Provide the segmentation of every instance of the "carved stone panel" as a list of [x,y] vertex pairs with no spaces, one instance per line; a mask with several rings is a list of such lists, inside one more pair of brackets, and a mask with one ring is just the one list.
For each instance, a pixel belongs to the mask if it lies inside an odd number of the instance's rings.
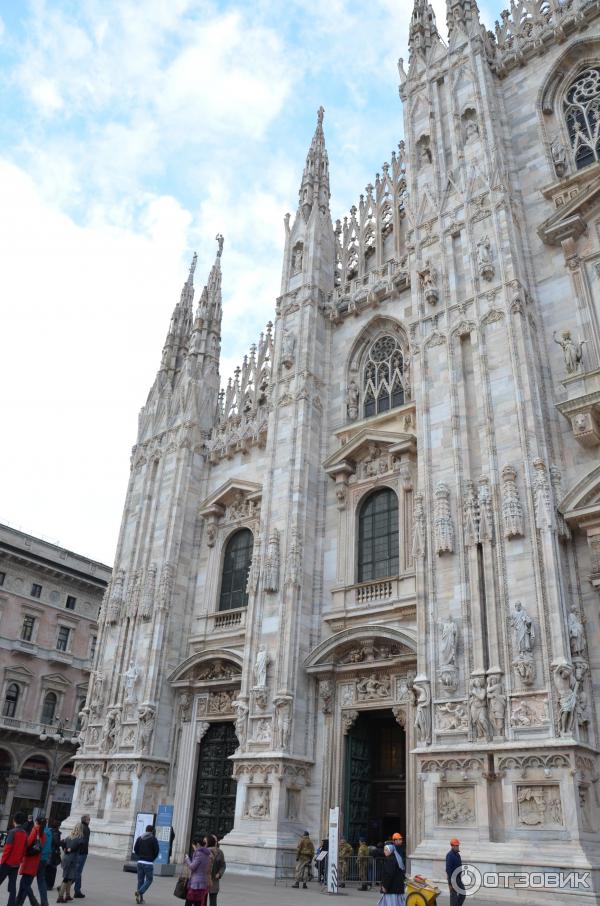
[[449,702],[435,705],[435,728],[437,732],[461,731],[466,732],[468,729],[468,709],[466,703],[462,702]]
[[564,823],[560,794],[560,785],[556,784],[533,785],[517,784],[515,789],[517,824],[521,827],[530,828],[550,827],[548,828],[562,827]]
[[457,786],[437,786],[437,824],[449,826],[467,826],[474,825],[476,819],[475,790],[472,785]]
[[262,819],[270,817],[271,801],[271,790],[269,786],[248,786],[246,792],[246,800],[244,808],[244,818]]
[[128,809],[131,803],[131,784],[127,783],[116,783],[113,801],[113,809]]
[[546,726],[549,722],[548,701],[546,696],[525,696],[511,699],[510,723],[514,728],[533,728]]

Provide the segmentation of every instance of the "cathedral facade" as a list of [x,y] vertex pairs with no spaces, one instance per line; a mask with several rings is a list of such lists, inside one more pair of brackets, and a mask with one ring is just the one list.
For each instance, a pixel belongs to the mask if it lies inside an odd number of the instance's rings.
[[589,871],[589,887],[562,893],[593,897],[600,875],[599,717],[600,645],[600,4],[597,0],[515,0],[491,33],[482,26],[475,0],[447,0],[447,31],[443,39],[426,0],[416,0],[410,24],[410,61],[399,64],[405,138],[346,217],[333,223],[322,109],[304,166],[296,215],[286,217],[282,286],[274,317],[224,389],[220,389],[222,236],[207,284],[194,305],[194,263],[173,314],[157,377],[141,412],[111,585],[101,608],[98,654],[84,714],[74,807],[92,813],[95,849],[125,856],[136,813],[174,803],[175,857],[181,859],[195,829],[222,833],[229,865],[272,874],[304,829],[325,837],[330,806],[340,805],[342,828],[350,840],[404,832],[412,870],[440,880],[449,837],[460,836],[464,857],[490,870]]

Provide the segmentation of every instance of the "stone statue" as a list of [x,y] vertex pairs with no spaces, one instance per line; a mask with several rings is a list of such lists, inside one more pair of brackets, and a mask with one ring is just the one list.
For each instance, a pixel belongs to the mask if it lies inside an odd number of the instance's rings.
[[102,671],[98,671],[95,676],[92,691],[92,703],[95,713],[98,714],[102,711],[104,692],[104,677]]
[[504,731],[505,714],[506,706],[506,695],[504,694],[501,675],[493,674],[489,676],[487,684],[487,695],[489,714],[491,722],[496,732],[496,735],[502,735]]
[[432,160],[432,156],[431,151],[429,145],[425,142],[421,142],[419,148],[419,163],[421,167],[431,164]]
[[234,711],[236,712],[235,731],[239,744],[239,749],[242,750],[245,748],[247,736],[247,719],[249,710],[245,702],[238,699],[233,704]]
[[440,652],[439,659],[440,665],[446,666],[455,664],[458,635],[458,628],[451,614],[447,621],[441,621]]
[[568,625],[571,653],[573,657],[581,657],[585,650],[585,633],[579,609],[573,606],[568,617]]
[[469,705],[471,727],[477,739],[484,738],[491,739],[492,733],[487,710],[487,695],[483,677],[474,677],[471,682]]
[[347,388],[346,401],[348,418],[355,421],[358,417],[359,411],[359,389],[355,381],[352,379]]
[[257,726],[255,738],[257,742],[271,743],[271,722],[267,719],[260,719]]
[[477,241],[477,261],[480,275],[487,280],[491,280],[495,272],[494,266],[492,262],[491,243],[489,238],[486,234]]
[[559,340],[555,330],[553,334],[555,343],[562,347],[565,363],[566,371],[568,375],[574,374],[581,371],[583,347],[587,341],[581,339],[576,343],[572,338],[571,332],[568,328],[561,332]]
[[531,619],[521,602],[516,602],[510,620],[510,624],[514,631],[516,647],[520,655],[532,655],[535,639],[535,633]]
[[137,681],[140,674],[140,670],[132,659],[129,666],[129,667],[124,676],[125,682],[125,698],[126,702],[131,703],[137,701],[136,687]]
[[413,683],[412,690],[416,710],[414,723],[418,744],[429,745],[431,741],[431,712],[430,708],[431,702],[429,683],[416,681]]
[[296,274],[302,271],[303,261],[303,249],[302,245],[297,245],[293,251],[292,274]]
[[265,688],[267,684],[267,670],[269,662],[269,657],[264,645],[260,645],[255,662],[254,672],[255,682],[255,688]]
[[89,722],[89,709],[85,708],[78,713],[79,723],[79,730],[78,732],[80,737],[84,736],[87,730]]
[[280,699],[276,704],[276,732],[277,736],[276,741],[276,745],[281,749],[287,749],[289,743],[291,732],[292,704],[289,699]]
[[121,723],[121,719],[120,712],[116,709],[110,709],[107,713],[102,730],[102,736],[100,746],[100,750],[105,753],[111,753],[117,746]]
[[138,749],[142,755],[149,753],[155,722],[155,709],[148,705],[143,705],[138,712]]
[[279,588],[280,557],[279,546],[279,533],[278,529],[273,529],[268,542],[267,553],[264,570],[264,587],[267,592],[277,592]]
[[553,677],[559,700],[559,731],[562,736],[571,734],[577,705],[578,688],[578,684],[573,674],[573,668],[565,661],[555,666]]
[[281,360],[283,365],[287,368],[291,368],[294,362],[295,336],[285,330],[282,337],[281,350]]
[[466,144],[476,139],[479,135],[479,128],[477,123],[474,119],[468,118],[465,122],[464,133],[465,137],[464,140]]
[[552,142],[551,149],[552,158],[557,177],[562,177],[565,173],[567,169],[567,159],[566,150],[563,144],[557,138]]

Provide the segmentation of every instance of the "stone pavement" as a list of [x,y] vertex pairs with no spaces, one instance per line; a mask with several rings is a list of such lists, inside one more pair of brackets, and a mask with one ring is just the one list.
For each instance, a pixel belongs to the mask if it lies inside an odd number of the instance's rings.
[[[312,881],[307,891],[293,889],[284,882],[275,883],[266,879],[234,874],[227,872],[222,882],[217,906],[310,906],[327,901],[327,892],[321,892],[319,885]],[[136,874],[122,871],[122,863],[116,860],[90,855],[85,868],[83,889],[86,894],[86,906],[98,906],[109,902],[111,906],[122,906],[134,904],[134,892],[136,884]],[[183,901],[173,898],[175,877],[156,877],[145,898],[146,906],[183,906]],[[346,888],[339,896],[339,903],[349,902],[354,906],[360,901],[366,906],[376,906],[380,895],[375,891],[361,892],[352,888]],[[476,896],[467,901],[468,906],[497,906],[497,901]],[[449,895],[444,891],[438,900],[439,906],[449,906]],[[50,906],[56,902],[56,891],[51,891],[49,898]],[[527,906],[526,902],[519,897],[517,906]]]

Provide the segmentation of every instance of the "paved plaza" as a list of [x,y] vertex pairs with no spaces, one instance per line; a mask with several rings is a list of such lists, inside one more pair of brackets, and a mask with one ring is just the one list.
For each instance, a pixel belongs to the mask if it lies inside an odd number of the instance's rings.
[[[293,889],[284,882],[275,883],[265,879],[234,874],[227,872],[222,882],[217,906],[292,906],[322,903],[328,898],[328,894],[320,889],[318,883],[312,882],[307,891]],[[86,894],[87,906],[95,906],[109,902],[113,906],[134,903],[135,874],[122,871],[122,862],[90,855],[85,868],[83,889]],[[174,898],[175,877],[156,877],[152,886],[146,895],[145,902],[150,906],[174,906],[179,903],[183,906],[183,902]],[[380,894],[374,890],[363,892],[350,888],[339,893],[340,902],[363,902],[367,906],[376,906]],[[475,906],[496,906],[497,901],[476,896],[467,901]],[[449,895],[443,890],[438,903],[449,906]],[[52,891],[49,898],[51,906],[56,901],[56,891]],[[524,900],[520,900],[520,906],[528,906]]]

